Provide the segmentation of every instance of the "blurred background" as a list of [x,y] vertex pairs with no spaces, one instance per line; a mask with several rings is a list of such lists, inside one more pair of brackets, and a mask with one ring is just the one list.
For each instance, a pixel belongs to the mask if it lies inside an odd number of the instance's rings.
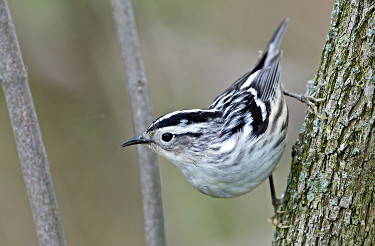
[[[119,145],[125,140],[134,136],[130,107],[121,57],[109,1],[97,0],[43,1],[8,0],[25,63],[28,68],[30,84],[50,163],[55,188],[69,246],[135,245],[146,245],[143,226],[142,201],[135,146],[123,149]],[[254,65],[260,50],[264,49],[274,30],[287,15],[291,19],[283,42],[282,81],[288,90],[302,94],[307,81],[313,78],[317,69],[329,24],[333,2],[324,0],[286,0],[282,1],[266,0],[238,0],[232,1],[220,0],[160,1],[138,0],[133,3],[153,105],[154,118],[174,110],[207,107],[214,98]],[[267,221],[273,214],[268,183],[265,182],[252,192],[236,199],[216,199],[206,196],[195,190],[172,164],[161,158],[160,163],[167,245],[270,245],[275,228]],[[37,239],[29,206],[3,93],[0,93],[0,245],[8,246],[37,245]],[[296,140],[304,117],[306,106],[288,97],[287,102],[290,110],[289,143],[274,175],[278,197],[285,190],[290,164],[291,147]]]

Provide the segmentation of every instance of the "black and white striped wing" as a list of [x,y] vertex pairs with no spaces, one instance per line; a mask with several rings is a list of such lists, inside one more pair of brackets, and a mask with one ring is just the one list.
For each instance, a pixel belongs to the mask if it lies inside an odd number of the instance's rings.
[[267,129],[270,110],[270,103],[274,98],[279,87],[280,69],[279,60],[275,60],[269,67],[259,70],[254,73],[249,75],[241,84],[241,86],[231,91],[227,91],[220,99],[213,103],[210,107],[223,111],[224,124],[222,128],[222,135],[228,135],[235,134],[240,131],[243,131],[245,126],[251,127],[251,131],[255,138],[256,137],[262,136],[266,129]]
[[252,70],[244,75],[239,79],[229,88],[223,93],[217,97],[209,107],[211,109],[216,109],[223,112],[224,124],[222,128],[222,136],[233,134],[244,130],[244,127],[250,127],[254,137],[261,136],[267,128],[270,111],[270,103],[274,100],[278,90],[280,89],[280,75],[281,71],[280,64],[281,53],[278,49],[287,26],[288,22],[287,17],[280,25],[274,33],[267,47],[267,51],[261,56],[256,65]]

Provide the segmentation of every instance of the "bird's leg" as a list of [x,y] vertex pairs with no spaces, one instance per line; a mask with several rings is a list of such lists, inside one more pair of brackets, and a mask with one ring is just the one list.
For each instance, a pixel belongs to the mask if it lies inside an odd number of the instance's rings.
[[284,213],[284,212],[279,210],[283,199],[283,195],[279,200],[276,196],[272,174],[269,177],[269,181],[271,194],[272,204],[274,208],[274,212],[275,214],[269,219],[271,219],[271,223],[276,227],[284,229],[284,228],[288,228],[290,226],[286,226],[280,223],[280,214]]
[[292,97],[308,105],[312,111],[318,118],[322,119],[326,119],[328,118],[319,114],[317,108],[315,104],[318,103],[319,103],[325,100],[324,98],[315,98],[309,95],[308,90],[309,92],[309,86],[306,86],[305,93],[306,94],[298,94],[292,93],[282,88],[282,91],[284,95]]
[[274,208],[275,213],[280,213],[279,209],[282,202],[282,199],[278,199],[276,196],[276,194],[274,186],[273,178],[272,173],[269,177],[270,190],[271,194],[272,204]]

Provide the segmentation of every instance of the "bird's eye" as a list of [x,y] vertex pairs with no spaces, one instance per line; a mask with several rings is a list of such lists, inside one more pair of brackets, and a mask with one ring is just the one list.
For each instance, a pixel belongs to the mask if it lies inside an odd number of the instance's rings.
[[173,138],[173,134],[167,132],[166,134],[165,132],[162,136],[162,140],[165,142],[170,142]]

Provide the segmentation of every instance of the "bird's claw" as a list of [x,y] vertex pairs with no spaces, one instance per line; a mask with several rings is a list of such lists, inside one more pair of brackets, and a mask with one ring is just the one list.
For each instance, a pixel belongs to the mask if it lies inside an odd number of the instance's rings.
[[270,218],[270,222],[277,228],[284,229],[290,227],[281,223],[280,222],[281,216],[285,211],[280,210],[281,205],[284,197],[284,193],[283,193],[280,199],[279,199],[275,197],[272,200],[272,204],[274,208],[274,212],[275,214],[271,217]]
[[280,217],[281,214],[285,212],[283,211],[278,211],[280,210],[274,212],[276,213],[271,217],[270,218],[270,222],[273,223],[271,224],[277,228],[282,229],[290,228],[288,227],[290,226],[282,224],[280,221],[281,218]]
[[283,94],[294,98],[309,106],[309,108],[310,112],[314,113],[317,117],[323,120],[328,119],[328,118],[324,116],[319,113],[315,103],[320,103],[326,100],[324,99],[326,98],[316,98],[311,96],[306,93],[307,94],[298,94],[292,93],[284,89],[283,90]]

